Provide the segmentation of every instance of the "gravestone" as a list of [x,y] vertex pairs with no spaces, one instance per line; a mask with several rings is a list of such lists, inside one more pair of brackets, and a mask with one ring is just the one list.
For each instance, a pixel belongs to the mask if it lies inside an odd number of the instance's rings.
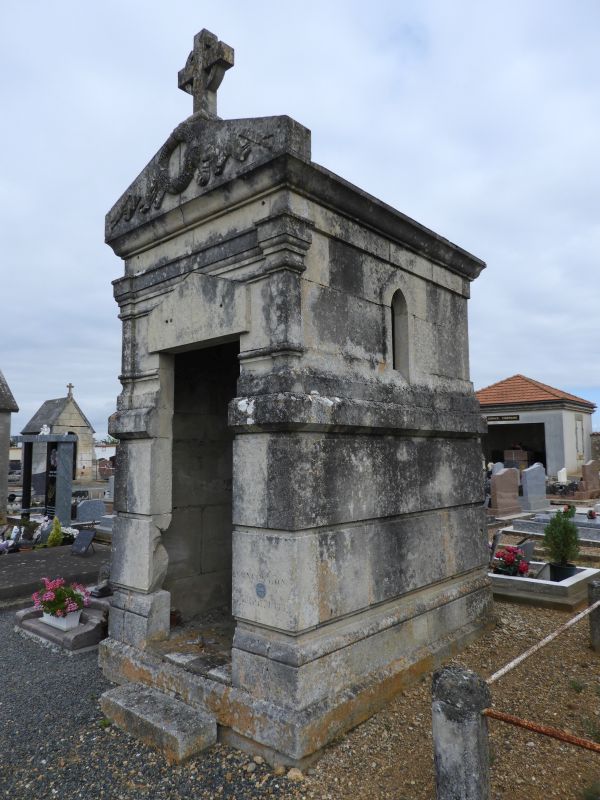
[[[106,216],[106,240],[125,263],[125,274],[113,284],[123,323],[123,391],[108,429],[119,441],[116,464],[109,638],[100,648],[100,662],[107,676],[120,683],[141,672],[167,692],[193,698],[215,716],[225,739],[241,746],[265,748],[286,763],[298,763],[386,702],[408,678],[456,649],[486,625],[491,609],[481,478],[481,436],[485,428],[469,377],[467,327],[468,287],[484,266],[483,262],[311,161],[311,132],[287,116],[220,120],[216,115],[216,91],[226,69],[233,64],[233,50],[206,30],[197,35],[179,85],[194,95],[194,114],[179,125]],[[155,669],[157,641],[170,637],[170,608],[177,609],[185,621],[223,608],[234,635],[229,669],[198,676],[174,664]]]
[[544,467],[542,463],[537,463],[524,470],[521,474],[522,496],[518,499],[523,511],[538,511],[546,508],[548,504],[546,497],[546,475]]
[[496,462],[493,464],[492,471],[492,475],[498,474],[500,472],[505,468],[505,466],[503,462]]
[[87,555],[90,548],[94,552],[93,541],[95,532],[92,530],[80,530],[77,536],[71,547],[71,555],[83,556]]
[[[16,441],[23,443],[22,471],[23,475],[22,500],[22,516],[28,519],[31,512],[32,486],[35,493],[40,493],[44,498],[45,513],[51,516],[57,516],[63,526],[69,526],[71,521],[71,500],[73,473],[73,453],[78,437],[70,434],[52,434],[44,433],[39,435],[29,434],[15,437]],[[35,477],[32,473],[33,465],[33,450],[35,446],[45,451],[46,469],[42,475],[43,485],[36,488]]]
[[568,479],[567,470],[566,468],[563,468],[557,471],[557,481],[560,483],[568,483]]
[[584,483],[584,491],[585,491],[591,494],[600,491],[600,477],[599,475],[600,465],[596,460],[591,460],[582,465],[582,479]]
[[519,470],[515,468],[504,469],[492,476],[491,481],[491,502],[488,513],[494,516],[508,516],[520,513],[521,511],[518,492],[519,488]]
[[78,503],[76,511],[76,522],[82,523],[85,522],[97,522],[105,515],[106,509],[104,501],[97,499],[95,500],[91,499],[89,500],[83,500]]
[[112,538],[112,534],[114,522],[116,515],[112,514],[106,514],[101,517],[99,522],[95,525],[96,537],[98,541],[111,543]]

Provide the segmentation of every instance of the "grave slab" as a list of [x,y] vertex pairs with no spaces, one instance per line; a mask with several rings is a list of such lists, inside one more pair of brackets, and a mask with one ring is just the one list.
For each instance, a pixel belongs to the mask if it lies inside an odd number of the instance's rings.
[[591,568],[577,568],[577,573],[573,577],[557,582],[549,580],[549,565],[544,562],[530,561],[530,569],[540,577],[528,578],[490,573],[494,597],[540,606],[567,610],[572,611],[587,602],[588,592],[588,584],[592,581],[597,580],[600,575],[600,570]]
[[81,651],[86,652],[95,647],[107,636],[109,602],[100,600],[92,600],[89,606],[82,610],[80,624],[71,630],[63,631],[48,625],[42,621],[42,611],[29,608],[16,612],[15,617],[15,630],[31,634],[37,638],[61,648],[71,654]]

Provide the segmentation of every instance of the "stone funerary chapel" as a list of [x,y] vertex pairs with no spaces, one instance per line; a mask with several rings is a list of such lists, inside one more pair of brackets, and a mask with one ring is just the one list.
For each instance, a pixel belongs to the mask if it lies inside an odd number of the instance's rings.
[[[123,325],[122,390],[110,432],[119,439],[111,579],[115,587],[107,639],[101,647],[100,662],[110,680],[154,688],[181,699],[210,729],[206,742],[219,738],[289,764],[302,764],[335,737],[369,716],[415,675],[463,645],[487,624],[491,606],[482,502],[481,416],[469,377],[467,326],[469,287],[485,265],[477,258],[311,161],[311,132],[288,116],[222,120],[216,114],[216,93],[226,70],[233,65],[233,49],[202,30],[179,77],[179,87],[193,95],[193,114],[177,127],[106,217],[106,241],[124,262],[124,275],[113,283]],[[184,626],[203,623],[231,634],[219,650],[182,648]],[[184,625],[170,626],[176,609]]]

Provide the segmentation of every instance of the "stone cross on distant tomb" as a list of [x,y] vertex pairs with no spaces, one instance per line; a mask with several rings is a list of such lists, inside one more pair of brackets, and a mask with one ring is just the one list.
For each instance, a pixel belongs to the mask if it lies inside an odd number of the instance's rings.
[[223,79],[225,72],[234,65],[234,50],[228,45],[218,40],[217,36],[205,29],[194,36],[194,46],[188,57],[185,67],[178,72],[178,85],[180,89],[193,96],[193,114],[199,113],[209,119],[217,119],[217,91]]

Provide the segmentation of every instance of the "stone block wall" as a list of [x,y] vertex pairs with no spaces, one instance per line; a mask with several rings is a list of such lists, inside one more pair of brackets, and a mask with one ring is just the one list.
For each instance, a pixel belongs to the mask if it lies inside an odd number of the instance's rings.
[[237,344],[177,354],[174,366],[173,445],[172,466],[173,472],[172,519],[162,538],[170,561],[163,587],[171,593],[171,604],[186,617],[223,605],[231,607],[232,451],[233,435],[228,426],[227,415],[228,402],[235,396],[239,369]]

